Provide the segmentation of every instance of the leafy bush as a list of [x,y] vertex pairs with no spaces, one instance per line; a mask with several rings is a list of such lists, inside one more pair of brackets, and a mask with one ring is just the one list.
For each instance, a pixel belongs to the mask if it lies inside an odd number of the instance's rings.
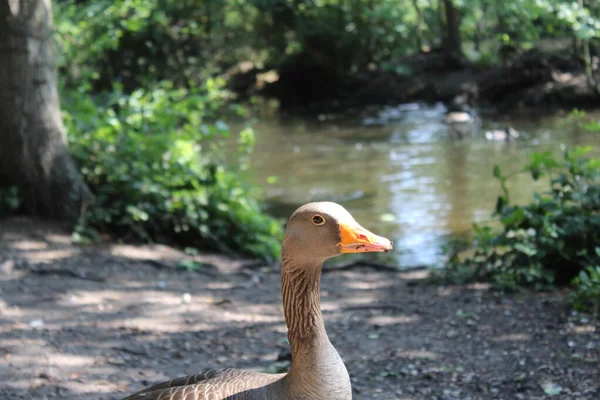
[[20,204],[18,194],[18,188],[15,186],[10,186],[6,187],[0,187],[0,217],[3,217],[12,214],[18,210]]
[[[94,98],[84,91],[64,91],[63,106],[71,151],[87,183],[96,195],[96,203],[85,210],[76,233],[76,238],[84,238],[97,230],[110,232],[124,238],[150,241],[173,242],[179,245],[230,251],[272,259],[279,254],[280,226],[276,221],[260,212],[257,190],[246,183],[240,170],[225,169],[222,151],[216,140],[230,134],[227,124],[218,120],[213,124],[206,123],[207,116],[223,107],[218,83],[209,80],[204,87],[192,90],[174,87],[168,82],[162,82],[150,89],[139,89],[128,95],[117,89],[112,93]],[[251,150],[253,133],[249,128],[241,133],[240,153]]]
[[591,119],[586,115],[585,111],[574,108],[569,114],[564,123],[574,124],[580,129],[591,132],[600,132],[600,121]]
[[[600,314],[600,262],[599,262],[594,265],[587,266],[585,270],[581,271],[575,279],[573,283],[575,290],[573,297],[574,299],[574,304],[577,309],[584,310],[588,309],[592,310],[593,314]],[[596,254],[599,260],[600,260],[600,247],[596,249]]]
[[520,286],[531,286],[540,289],[556,284],[567,284],[575,279],[579,304],[589,303],[591,297],[598,299],[597,270],[589,266],[600,265],[600,255],[596,246],[600,243],[600,159],[589,157],[591,148],[577,148],[572,151],[566,151],[561,162],[548,152],[532,154],[530,163],[524,169],[535,180],[547,177],[550,191],[535,194],[532,203],[523,206],[511,204],[507,184],[508,177],[503,176],[499,167],[495,166],[494,175],[500,182],[503,192],[497,201],[495,215],[503,228],[498,233],[489,226],[474,226],[474,253],[463,259],[457,256],[452,257],[445,273],[448,278],[455,280],[490,279],[499,287],[505,289],[515,289]]
[[[277,222],[260,211],[258,190],[245,181],[246,158],[253,146],[254,131],[248,128],[239,133],[239,150],[232,158],[237,162],[228,167],[221,141],[230,135],[229,126],[219,119],[229,110],[240,111],[240,107],[229,103],[232,94],[223,89],[226,82],[211,71],[213,66],[232,54],[223,43],[244,31],[242,15],[247,7],[228,0],[225,7],[213,0],[200,4],[193,0],[164,0],[149,2],[139,0],[97,1],[62,0],[55,3],[55,24],[62,107],[72,154],[85,180],[96,196],[96,202],[84,210],[74,236],[76,240],[89,240],[98,232],[108,232],[124,239],[169,242],[183,246],[226,251],[272,259],[278,256],[281,228]],[[227,13],[227,21],[220,20]]]
[[232,66],[245,56],[239,52],[253,39],[248,34],[248,20],[258,15],[250,4],[233,0],[208,0],[201,2],[194,0],[162,0],[156,1],[134,0],[62,0],[55,3],[55,27],[58,47],[57,60],[62,73],[70,87],[78,87],[82,80],[86,80],[97,90],[111,90],[113,83],[120,83],[129,91],[153,81],[169,80],[179,85],[201,82],[206,70],[219,66]]

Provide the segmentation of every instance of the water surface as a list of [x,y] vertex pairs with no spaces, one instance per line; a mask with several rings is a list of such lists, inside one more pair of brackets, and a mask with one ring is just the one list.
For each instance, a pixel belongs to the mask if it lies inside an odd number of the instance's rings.
[[[526,162],[531,151],[552,151],[558,154],[564,149],[576,145],[600,145],[600,134],[587,132],[566,121],[564,116],[538,116],[529,114],[509,116],[480,111],[482,124],[478,132],[462,140],[452,139],[447,126],[441,121],[446,110],[442,105],[424,106],[413,104],[334,115],[322,115],[309,118],[286,118],[281,116],[263,119],[256,124],[257,142],[252,159],[252,180],[264,186],[269,212],[280,217],[286,217],[299,205],[310,201],[331,200],[344,205],[364,227],[395,241],[394,262],[403,267],[425,264],[438,266],[442,261],[440,249],[454,236],[468,234],[473,222],[489,221],[501,187],[492,175],[494,165],[499,165],[505,175],[519,171]],[[510,181],[512,200],[522,203],[530,199],[535,186],[527,175],[520,175]],[[489,141],[485,136],[486,130],[503,128],[510,125],[520,132],[520,137],[512,142]]]

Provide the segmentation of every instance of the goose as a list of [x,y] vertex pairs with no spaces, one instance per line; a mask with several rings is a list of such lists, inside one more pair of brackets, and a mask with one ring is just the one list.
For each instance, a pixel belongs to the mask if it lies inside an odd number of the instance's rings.
[[468,134],[473,133],[479,123],[479,121],[475,114],[466,106],[464,107],[448,109],[443,118],[443,122],[448,126],[453,135],[458,137],[459,139]]
[[452,124],[469,123],[474,123],[476,119],[472,114],[466,111],[452,111],[444,114],[443,122],[450,125]]
[[392,250],[393,244],[390,240],[376,235],[359,225],[347,210],[338,204],[330,202],[312,202],[299,207],[289,218],[282,244],[281,269],[281,288],[284,314],[292,356],[291,368],[287,374],[269,374],[251,370],[225,369],[213,370],[156,384],[122,400],[352,400],[352,391],[349,375],[343,362],[327,335],[320,305],[320,281],[322,266],[325,260],[346,253],[385,252]]
[[502,130],[494,130],[488,131],[484,134],[488,140],[505,141],[510,141],[519,137],[519,132],[509,126]]

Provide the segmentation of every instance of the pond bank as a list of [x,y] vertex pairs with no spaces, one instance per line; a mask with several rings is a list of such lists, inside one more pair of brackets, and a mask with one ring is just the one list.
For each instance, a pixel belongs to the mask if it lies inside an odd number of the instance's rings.
[[[108,243],[98,246],[71,246],[69,236],[47,223],[20,219],[0,220],[0,358],[0,398],[33,400],[50,398],[99,400],[116,399],[158,381],[211,368],[234,367],[272,371],[287,367],[284,361],[286,347],[278,268],[252,266],[250,261],[215,255],[199,256],[206,266],[196,273],[176,267],[183,253],[165,246],[130,246]],[[429,284],[423,271],[404,273],[358,268],[324,274],[323,283],[323,307],[330,337],[346,363],[357,399],[405,400],[436,399],[535,399],[554,393],[553,399],[597,399],[600,394],[600,323],[569,311],[567,292],[559,289],[544,293],[526,292],[503,296],[482,285],[444,287]]]
[[413,102],[450,102],[461,96],[465,98],[460,101],[473,105],[491,105],[501,108],[577,108],[597,107],[600,103],[600,82],[592,83],[585,75],[580,65],[569,57],[558,54],[550,55],[532,50],[503,65],[483,67],[468,63],[450,60],[442,53],[426,53],[403,58],[388,68],[398,72],[378,70],[361,73],[351,76],[343,76],[332,70],[305,59],[297,58],[282,66],[276,71],[260,71],[249,66],[243,71],[236,69],[231,71],[231,88],[243,97],[254,94],[277,98],[280,102],[282,109],[337,107],[341,108],[371,104],[395,104]]

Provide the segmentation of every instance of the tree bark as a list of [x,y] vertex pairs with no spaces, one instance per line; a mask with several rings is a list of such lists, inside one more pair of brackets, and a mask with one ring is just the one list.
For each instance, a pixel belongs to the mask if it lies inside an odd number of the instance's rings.
[[0,0],[0,185],[16,185],[19,189],[23,211],[36,216],[65,220],[74,220],[80,213],[81,207],[91,201],[93,197],[81,177],[68,151],[66,135],[62,121],[57,86],[52,37],[52,13],[50,0]]
[[453,0],[443,0],[444,9],[445,13],[446,29],[444,44],[444,49],[447,54],[453,58],[461,59],[463,58],[462,45],[460,31],[461,19],[460,12],[453,3]]

